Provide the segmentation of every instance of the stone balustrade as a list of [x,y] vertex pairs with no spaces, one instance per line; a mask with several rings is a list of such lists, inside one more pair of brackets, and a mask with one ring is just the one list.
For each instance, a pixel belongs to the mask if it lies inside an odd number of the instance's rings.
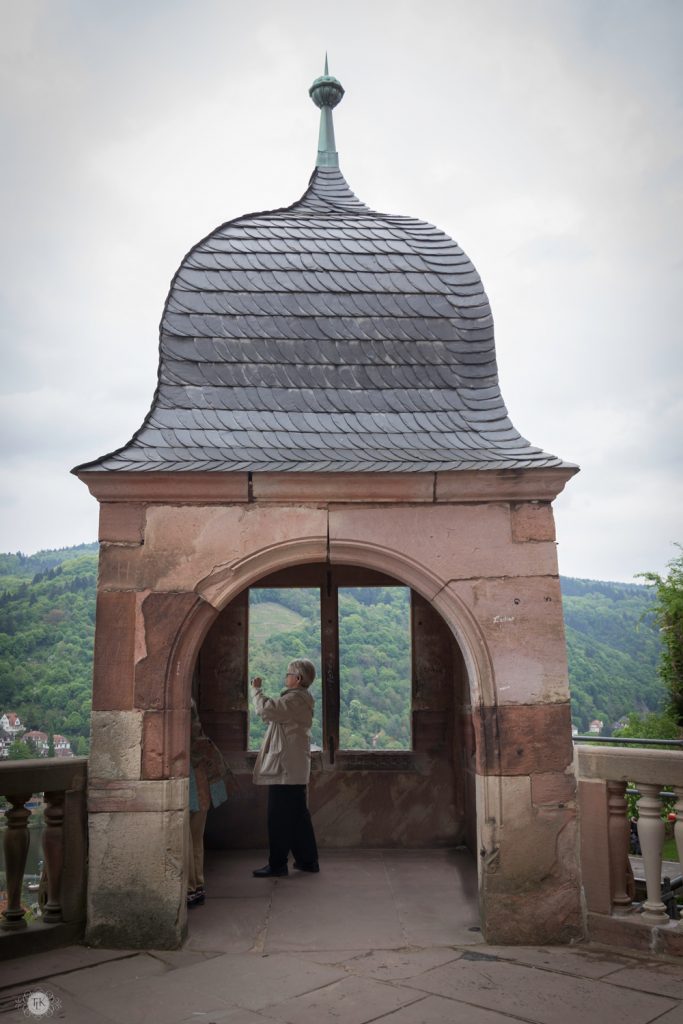
[[[674,828],[679,863],[683,866],[683,755],[680,751],[576,745],[575,768],[578,781],[581,869],[589,936],[594,941],[683,956],[683,921],[670,921],[661,897],[661,876],[665,823],[662,817],[662,791],[674,792],[677,817]],[[83,934],[86,915],[87,859],[87,826],[86,799],[88,760],[84,758],[15,761],[0,763],[0,793],[8,802],[4,847],[7,884],[7,906],[0,918],[0,959],[60,943],[59,933],[48,944],[36,940],[41,932],[61,932],[63,942]],[[29,844],[28,825],[32,811],[24,805],[37,793],[44,794],[43,856],[47,887],[40,920],[29,926],[20,900]],[[645,874],[646,898],[636,902],[629,860],[629,826],[626,791],[630,785],[639,791],[638,828]]]
[[[664,790],[675,793],[675,837],[679,862],[683,869],[683,754],[679,751],[639,748],[623,748],[576,745],[575,763],[579,785],[581,863],[590,937],[598,941],[623,940],[624,945],[683,954],[683,922],[671,922],[661,897],[662,854],[665,835],[662,794]],[[639,902],[634,900],[633,878],[629,862],[630,824],[628,819],[626,790],[629,785],[638,791],[638,829],[646,881],[646,900]]]
[[[21,934],[54,925],[67,926],[56,929],[68,939],[83,929],[85,918],[87,871],[87,817],[86,813],[87,757],[10,761],[0,764],[0,795],[4,796],[10,806],[4,811],[7,823],[3,839],[7,897],[7,906],[0,916],[0,957],[46,947],[42,941],[18,941]],[[26,805],[34,794],[44,794],[43,860],[47,894],[41,902],[41,919],[29,927],[22,903],[22,888],[29,846],[29,822],[32,812]],[[7,941],[9,932],[12,938],[10,953]]]

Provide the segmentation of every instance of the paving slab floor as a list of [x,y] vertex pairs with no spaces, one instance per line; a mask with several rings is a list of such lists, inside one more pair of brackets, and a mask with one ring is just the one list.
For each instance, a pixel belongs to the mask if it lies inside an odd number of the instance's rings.
[[[476,864],[463,850],[373,851],[323,851],[320,875],[291,872],[287,879],[254,880],[250,871],[266,862],[264,851],[229,852],[206,851],[206,903],[190,911],[188,937],[182,949],[174,951],[102,950],[76,945],[0,964],[0,1024],[42,1019],[79,1024],[337,1024],[479,1024],[623,1024],[683,1024],[683,964],[598,947],[495,947],[484,943],[478,928]],[[26,1003],[37,998],[49,1002],[50,1013],[27,1012]]]

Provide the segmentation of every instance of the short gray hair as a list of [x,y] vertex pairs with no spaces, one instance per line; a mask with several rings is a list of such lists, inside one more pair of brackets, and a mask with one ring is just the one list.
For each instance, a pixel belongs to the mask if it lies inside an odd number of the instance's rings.
[[312,684],[316,677],[315,667],[311,661],[307,659],[295,659],[288,666],[288,672],[298,676],[302,687],[307,688]]

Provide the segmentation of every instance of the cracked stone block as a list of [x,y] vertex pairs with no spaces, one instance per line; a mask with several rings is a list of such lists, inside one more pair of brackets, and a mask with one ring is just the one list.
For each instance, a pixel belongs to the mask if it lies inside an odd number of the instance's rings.
[[93,711],[91,727],[91,749],[89,757],[89,775],[91,779],[103,778],[140,779],[141,773],[143,711]]

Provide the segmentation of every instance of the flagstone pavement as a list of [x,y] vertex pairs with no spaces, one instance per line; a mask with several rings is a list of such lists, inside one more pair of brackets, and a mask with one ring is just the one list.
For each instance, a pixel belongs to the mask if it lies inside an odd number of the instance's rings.
[[[264,853],[207,851],[205,904],[189,911],[189,933],[182,949],[175,951],[101,950],[78,945],[0,963],[0,1022],[59,1020],[72,1024],[364,1024],[507,1024],[520,1021],[542,1024],[683,1024],[683,966],[668,960],[587,945],[536,948],[487,946],[478,930],[475,863],[464,850],[372,851],[324,851],[318,876],[292,871],[286,879],[254,880],[250,870],[265,863]],[[32,995],[39,1000],[32,1014],[25,1008]]]

